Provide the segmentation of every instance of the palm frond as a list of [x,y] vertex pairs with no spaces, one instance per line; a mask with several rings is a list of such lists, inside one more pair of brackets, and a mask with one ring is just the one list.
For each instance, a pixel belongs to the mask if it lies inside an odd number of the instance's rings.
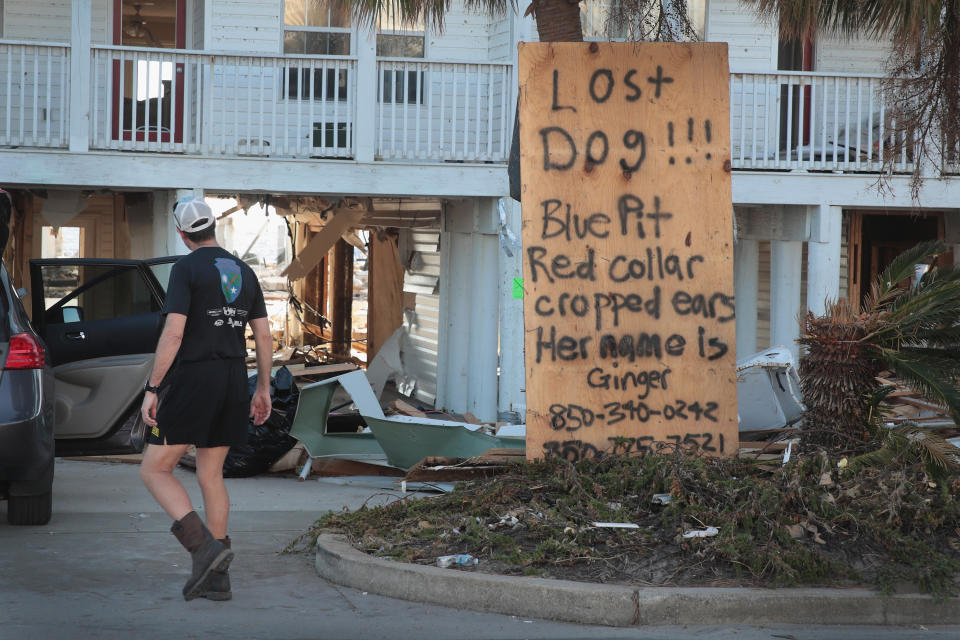
[[955,420],[960,421],[960,392],[955,381],[957,366],[956,359],[919,354],[910,349],[897,349],[880,347],[873,345],[880,357],[888,367],[908,384],[929,398],[944,405],[951,413]]
[[882,445],[878,449],[856,457],[849,462],[852,467],[882,467],[890,465],[899,459],[908,464],[918,462],[923,463],[931,475],[942,476],[945,472],[960,470],[960,460],[957,449],[936,432],[923,428],[915,423],[905,423],[896,427],[886,428],[881,436]]
[[897,283],[905,279],[912,278],[915,274],[915,265],[946,251],[946,245],[938,239],[921,243],[897,256],[883,272],[877,277],[877,284],[880,294],[878,301],[882,301],[888,294],[896,289]]
[[[923,332],[922,341],[928,346],[940,348],[951,348],[960,345],[960,324],[956,325],[944,326],[929,329]],[[956,357],[960,358],[960,353],[956,353]]]
[[782,33],[789,37],[803,36],[816,27],[827,30],[847,34],[863,33],[874,37],[890,33],[900,40],[920,38],[925,26],[937,23],[944,0],[795,0],[742,0],[748,4],[753,5],[755,13],[766,19],[779,19]]
[[[344,8],[350,11],[356,23],[364,28],[370,28],[376,25],[379,18],[385,19],[388,24],[395,24],[399,27],[403,25],[417,24],[421,21],[429,22],[431,27],[439,31],[443,29],[445,18],[451,7],[452,0],[331,0],[334,6]],[[509,7],[517,8],[517,0],[463,0],[463,5],[470,11],[477,13],[485,13],[492,16],[503,15]]]

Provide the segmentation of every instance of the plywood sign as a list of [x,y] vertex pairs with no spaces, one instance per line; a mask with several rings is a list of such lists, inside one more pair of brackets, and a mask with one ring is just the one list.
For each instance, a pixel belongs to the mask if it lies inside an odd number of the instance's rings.
[[520,118],[524,267],[524,295],[528,457],[561,456],[571,460],[611,453],[635,453],[662,441],[717,455],[733,454],[737,447],[731,184],[729,157],[729,94],[726,44],[524,43],[520,45]]

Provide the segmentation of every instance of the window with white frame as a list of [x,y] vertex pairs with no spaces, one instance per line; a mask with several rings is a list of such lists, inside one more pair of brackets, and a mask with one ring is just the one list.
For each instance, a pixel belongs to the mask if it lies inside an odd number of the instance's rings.
[[376,53],[377,57],[414,58],[424,58],[426,45],[425,34],[425,23],[422,16],[414,22],[404,22],[392,11],[379,14],[377,22]]
[[[414,22],[403,21],[396,15],[396,11],[388,5],[387,11],[380,13],[377,20],[376,55],[382,58],[404,58],[423,59],[426,53],[425,24],[422,16]],[[381,75],[378,96],[379,101],[384,104],[400,103],[415,104],[423,104],[425,74],[422,70],[400,69],[384,69]]]
[[[283,52],[287,55],[318,55],[343,56],[350,55],[352,30],[349,9],[335,6],[327,0],[284,0],[284,29]],[[314,69],[311,84],[310,69],[288,67],[286,77],[284,94],[289,98],[324,100],[345,100],[347,96],[347,70]]]
[[[584,39],[590,41],[623,41],[628,40],[637,33],[645,33],[651,30],[659,18],[658,7],[652,8],[645,16],[635,16],[636,24],[627,23],[618,18],[621,0],[582,0],[580,4],[581,22]],[[685,2],[689,19],[698,39],[704,39],[705,32],[706,0],[664,0],[664,6],[672,2]]]
[[342,7],[336,7],[326,0],[285,0],[284,13],[284,53],[293,54],[322,55],[351,55],[351,22],[349,10]]

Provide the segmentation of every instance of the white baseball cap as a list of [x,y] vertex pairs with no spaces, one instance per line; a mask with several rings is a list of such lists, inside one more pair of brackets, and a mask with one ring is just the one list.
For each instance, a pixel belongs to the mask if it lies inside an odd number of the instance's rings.
[[186,233],[191,233],[203,230],[215,224],[215,219],[211,209],[202,198],[190,197],[179,200],[176,205],[174,212],[174,216],[178,229]]

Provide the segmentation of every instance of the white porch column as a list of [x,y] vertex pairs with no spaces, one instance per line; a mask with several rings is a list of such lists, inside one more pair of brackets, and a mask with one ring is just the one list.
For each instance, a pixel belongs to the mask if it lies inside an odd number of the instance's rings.
[[174,191],[153,191],[152,206],[152,233],[151,244],[153,257],[161,257],[173,254],[168,247],[170,233],[169,226],[172,222],[172,207],[176,200]]
[[[469,289],[473,286],[469,271],[472,267],[472,246],[468,233],[446,232],[441,235],[441,325],[440,332],[441,340],[438,346],[438,373],[436,407],[465,411],[467,404],[468,337],[470,332],[472,306],[469,296]],[[448,210],[446,217],[451,216]]]
[[816,316],[825,313],[827,300],[836,301],[839,296],[841,246],[842,240],[842,207],[823,204],[810,208],[811,236],[808,246],[807,297],[807,306]]
[[89,150],[90,114],[90,75],[91,47],[91,0],[71,0],[71,41],[70,60],[69,151],[82,153]]
[[738,238],[735,245],[734,260],[734,278],[736,325],[736,347],[738,360],[757,352],[757,336],[759,264],[759,241],[752,239]]
[[[472,245],[472,285],[469,292],[472,299],[468,362],[468,410],[482,420],[497,420],[498,370],[498,339],[499,329],[497,264],[498,260],[498,238],[494,235],[475,233],[471,235]],[[484,199],[484,203],[488,203],[490,199]]]
[[443,259],[441,318],[443,324],[439,358],[437,406],[460,413],[469,411],[482,420],[497,420],[498,318],[498,238],[495,234],[496,198],[474,198],[451,203],[445,211],[445,231],[441,240]]
[[796,341],[799,336],[799,328],[798,315],[800,311],[801,291],[802,241],[792,241],[776,240],[771,242],[771,315],[770,324],[771,346],[783,345],[791,349],[795,358],[800,354]]
[[[509,198],[503,198],[504,217],[500,231],[499,264],[499,280],[500,368],[498,409],[502,412],[518,412],[520,421],[525,421],[526,402],[525,397],[524,334],[523,297],[514,297],[514,280],[522,277],[522,256],[520,243],[521,229],[520,204]],[[518,244],[513,245],[508,230],[512,233]],[[508,256],[508,249],[513,255]]]
[[373,162],[375,157],[376,139],[376,131],[377,89],[379,82],[377,75],[376,48],[376,36],[375,27],[368,30],[359,29],[357,35],[356,106],[354,126],[356,162]]

